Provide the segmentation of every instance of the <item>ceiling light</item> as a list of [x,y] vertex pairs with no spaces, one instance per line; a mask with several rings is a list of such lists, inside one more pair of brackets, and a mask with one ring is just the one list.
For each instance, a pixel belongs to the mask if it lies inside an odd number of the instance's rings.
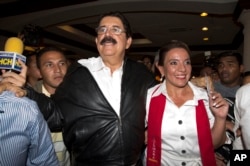
[[210,39],[208,37],[204,37],[203,39],[204,41],[208,41]]
[[203,26],[202,31],[208,31],[208,27],[204,27]]
[[202,17],[206,17],[208,14],[209,13],[203,12],[199,15]]

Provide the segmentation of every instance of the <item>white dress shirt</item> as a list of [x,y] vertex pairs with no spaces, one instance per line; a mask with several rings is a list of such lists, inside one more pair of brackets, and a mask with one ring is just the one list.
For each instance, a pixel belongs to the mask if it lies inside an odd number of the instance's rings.
[[250,95],[249,97],[250,91],[250,83],[248,83],[240,88],[236,93],[235,108],[234,112],[235,114],[236,123],[234,129],[236,130],[240,125],[241,129],[243,141],[243,145],[244,144],[246,149],[249,150],[250,150],[250,111]]
[[119,117],[120,113],[120,109],[121,89],[121,80],[123,72],[122,66],[111,74],[111,70],[104,64],[100,56],[98,57],[94,57],[86,59],[82,59],[77,62],[88,68],[90,72],[93,76],[101,90],[104,95]]
[[[184,164],[187,166],[201,165],[200,151],[198,141],[197,129],[196,122],[196,107],[198,104],[198,100],[203,99],[206,110],[209,118],[210,128],[214,125],[214,117],[211,112],[209,108],[208,97],[207,93],[204,89],[196,87],[192,83],[188,83],[192,89],[194,94],[194,98],[185,102],[181,107],[177,107],[167,94],[166,86],[165,85],[165,80],[163,83],[152,88],[148,90],[147,101],[147,105],[146,109],[147,111],[146,122],[148,119],[148,114],[150,101],[152,96],[156,96],[162,93],[166,98],[166,103],[162,121],[162,130],[161,128],[162,138],[161,165],[180,165]],[[154,90],[159,87],[156,91]]]

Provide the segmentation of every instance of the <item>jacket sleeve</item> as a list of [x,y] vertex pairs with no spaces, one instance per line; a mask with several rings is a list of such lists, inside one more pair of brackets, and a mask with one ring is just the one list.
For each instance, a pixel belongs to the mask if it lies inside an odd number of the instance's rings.
[[27,97],[35,101],[36,101],[37,104],[40,110],[43,115],[45,120],[46,120],[51,131],[54,132],[61,131],[62,129],[62,116],[59,108],[53,100],[53,97],[51,98],[41,93],[36,92],[33,88],[27,85],[26,84],[25,89],[27,92]]

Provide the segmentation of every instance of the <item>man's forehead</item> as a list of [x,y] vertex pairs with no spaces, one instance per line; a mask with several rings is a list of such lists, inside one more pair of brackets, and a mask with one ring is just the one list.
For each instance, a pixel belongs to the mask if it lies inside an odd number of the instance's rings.
[[107,16],[103,18],[101,19],[103,20],[101,20],[99,25],[107,24],[122,25],[123,25],[121,20],[120,19],[120,18],[113,16]]
[[224,61],[229,62],[237,62],[237,58],[233,56],[227,56],[225,57],[221,57],[219,61],[222,62]]

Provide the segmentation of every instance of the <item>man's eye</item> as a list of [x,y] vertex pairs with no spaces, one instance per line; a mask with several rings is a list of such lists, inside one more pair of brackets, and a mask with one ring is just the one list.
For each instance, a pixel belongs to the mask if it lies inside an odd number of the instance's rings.
[[46,66],[44,67],[51,67],[53,65],[49,63],[44,65]]
[[113,32],[118,33],[120,32],[120,29],[118,28],[113,28]]
[[121,34],[122,32],[122,30],[121,29],[117,27],[113,27],[112,29],[111,27],[111,33],[116,34]]
[[105,27],[103,27],[99,29],[99,32],[105,33],[107,28]]
[[59,63],[60,66],[63,66],[67,63],[64,62]]

